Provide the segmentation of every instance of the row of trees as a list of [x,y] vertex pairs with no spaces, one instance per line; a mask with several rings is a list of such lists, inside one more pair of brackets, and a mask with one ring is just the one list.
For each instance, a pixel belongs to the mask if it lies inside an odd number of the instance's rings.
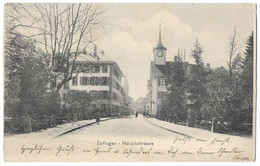
[[[5,96],[4,110],[5,116],[10,118],[20,124],[23,116],[29,115],[40,120],[42,115],[47,116],[54,114],[58,116],[62,116],[62,110],[60,98],[60,90],[66,83],[74,78],[80,71],[75,69],[75,62],[80,52],[90,44],[94,42],[95,31],[101,26],[103,9],[99,5],[85,4],[6,4],[5,7]],[[78,104],[70,103],[73,107]],[[73,99],[68,99],[68,104]],[[89,101],[89,97],[84,98]]]
[[202,57],[203,49],[198,41],[195,42],[194,47],[191,51],[191,55],[195,61],[195,65],[184,63],[181,58],[177,56],[173,65],[170,70],[170,74],[167,79],[169,84],[168,88],[169,92],[163,100],[160,114],[166,116],[177,116],[179,120],[186,121],[189,116],[196,120],[202,121],[211,120],[212,118],[216,118],[218,122],[224,124],[231,131],[242,131],[248,129],[247,123],[252,125],[253,111],[253,41],[253,31],[246,42],[246,49],[242,56],[238,51],[236,31],[235,30],[230,40],[229,46],[229,61],[227,62],[228,68],[220,67],[216,69],[212,69],[209,65],[205,66]]

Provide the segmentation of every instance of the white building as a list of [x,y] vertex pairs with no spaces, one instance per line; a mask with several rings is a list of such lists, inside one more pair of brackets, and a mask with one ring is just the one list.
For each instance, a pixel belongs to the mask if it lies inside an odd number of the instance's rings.
[[151,62],[150,69],[150,78],[147,83],[147,87],[150,100],[147,109],[149,109],[149,113],[152,115],[156,115],[160,109],[161,100],[166,93],[167,92],[166,81],[166,77],[169,73],[169,68],[172,64],[174,62],[170,61],[166,61],[166,54],[167,48],[163,46],[161,38],[161,28],[160,26],[159,33],[159,38],[157,46],[153,48],[154,59],[155,60]]
[[65,89],[84,91],[90,94],[91,98],[93,99],[92,103],[97,105],[101,110],[101,111],[113,116],[120,115],[120,111],[122,111],[123,101],[123,89],[121,84],[121,80],[124,75],[119,67],[116,62],[111,60],[105,56],[104,51],[97,52],[94,48],[95,52],[89,51],[90,52],[85,51],[81,52],[77,58],[75,64],[75,71],[80,71],[75,79],[71,80],[66,84]]

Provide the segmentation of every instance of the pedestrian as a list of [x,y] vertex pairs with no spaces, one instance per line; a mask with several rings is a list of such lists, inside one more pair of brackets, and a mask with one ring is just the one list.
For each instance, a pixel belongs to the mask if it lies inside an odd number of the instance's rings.
[[136,114],[135,116],[137,119],[138,115],[138,112],[136,110]]
[[95,106],[97,105],[95,105],[93,106],[96,114],[96,123],[99,124],[101,116],[100,110]]

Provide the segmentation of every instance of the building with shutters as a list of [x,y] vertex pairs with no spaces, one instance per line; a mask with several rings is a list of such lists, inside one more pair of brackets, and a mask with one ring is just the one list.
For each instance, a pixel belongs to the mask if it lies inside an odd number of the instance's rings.
[[75,74],[79,71],[77,77],[71,80],[65,84],[64,89],[77,90],[82,91],[86,91],[90,96],[92,100],[91,104],[95,104],[101,111],[101,113],[108,115],[115,116],[119,115],[123,108],[123,101],[124,91],[122,86],[121,81],[124,76],[120,68],[116,62],[111,60],[105,55],[104,51],[97,51],[96,46],[93,51],[88,51],[84,50],[77,58],[75,64]]

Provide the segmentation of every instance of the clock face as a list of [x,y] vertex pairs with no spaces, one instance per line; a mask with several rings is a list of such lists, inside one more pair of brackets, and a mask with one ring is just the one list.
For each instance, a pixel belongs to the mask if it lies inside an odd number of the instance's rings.
[[164,52],[162,51],[158,51],[157,54],[160,58],[161,57],[164,55]]

